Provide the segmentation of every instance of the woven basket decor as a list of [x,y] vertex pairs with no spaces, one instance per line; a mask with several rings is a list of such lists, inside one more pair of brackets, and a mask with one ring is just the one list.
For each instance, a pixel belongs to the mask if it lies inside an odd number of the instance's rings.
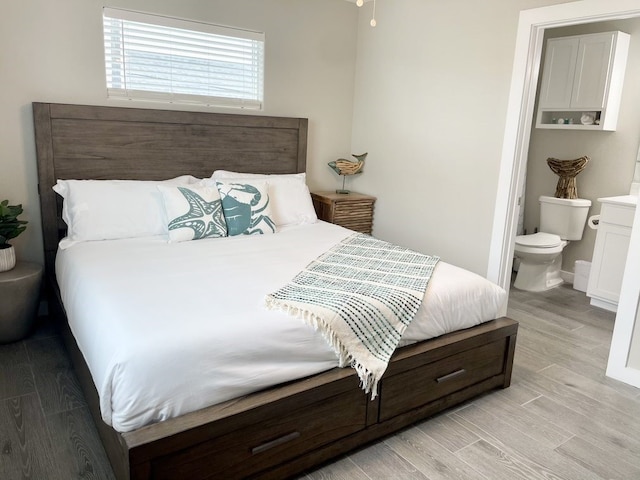
[[583,156],[579,158],[571,160],[561,160],[554,158],[548,158],[547,163],[552,171],[560,177],[556,187],[555,197],[571,199],[578,198],[577,189],[576,177],[586,166],[589,161],[589,156]]

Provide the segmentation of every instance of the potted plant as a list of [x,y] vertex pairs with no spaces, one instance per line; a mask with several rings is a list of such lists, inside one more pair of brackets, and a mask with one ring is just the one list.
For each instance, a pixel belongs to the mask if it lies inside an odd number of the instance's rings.
[[21,234],[26,228],[27,221],[20,220],[16,217],[23,213],[22,205],[9,205],[9,200],[3,200],[0,204],[0,272],[11,270],[15,266],[16,260],[14,247],[7,242]]

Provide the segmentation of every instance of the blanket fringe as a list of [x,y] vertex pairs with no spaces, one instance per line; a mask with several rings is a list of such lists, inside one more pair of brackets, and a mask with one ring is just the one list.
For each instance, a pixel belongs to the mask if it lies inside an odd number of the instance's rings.
[[360,381],[360,386],[367,394],[371,392],[371,401],[377,397],[377,389],[380,378],[373,372],[357,361],[340,340],[336,334],[330,327],[325,320],[312,312],[294,306],[275,299],[272,295],[267,295],[265,300],[266,306],[269,310],[280,310],[303,321],[308,325],[320,332],[337,355],[340,367],[345,367],[348,363],[356,372]]

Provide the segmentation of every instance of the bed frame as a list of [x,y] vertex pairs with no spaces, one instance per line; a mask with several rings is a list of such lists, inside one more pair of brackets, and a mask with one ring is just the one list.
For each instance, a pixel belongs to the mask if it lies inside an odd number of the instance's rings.
[[[85,362],[65,321],[65,341],[117,479],[287,478],[490,390],[509,387],[517,332],[517,323],[505,317],[397,350],[381,382],[378,396],[373,402],[361,391],[356,373],[351,369],[336,369],[216,405],[128,433],[119,434],[101,420],[97,391]],[[61,218],[61,201],[51,189],[57,179],[164,179],[188,173],[200,177],[209,177],[215,168],[258,173],[294,173],[306,171],[307,119],[42,103],[33,103],[33,108],[46,268],[50,289],[50,311],[66,320],[53,270],[57,245],[67,228]]]

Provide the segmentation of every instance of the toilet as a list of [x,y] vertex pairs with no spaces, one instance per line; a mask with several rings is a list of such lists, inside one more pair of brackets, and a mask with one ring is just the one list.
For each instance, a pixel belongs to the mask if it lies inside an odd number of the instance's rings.
[[535,292],[548,290],[563,283],[560,273],[562,262],[562,251],[570,241],[581,240],[586,222],[591,201],[584,199],[568,199],[545,196],[541,196],[539,200],[540,204],[540,232],[532,234],[516,236],[514,254],[520,261],[514,287],[522,290]]

